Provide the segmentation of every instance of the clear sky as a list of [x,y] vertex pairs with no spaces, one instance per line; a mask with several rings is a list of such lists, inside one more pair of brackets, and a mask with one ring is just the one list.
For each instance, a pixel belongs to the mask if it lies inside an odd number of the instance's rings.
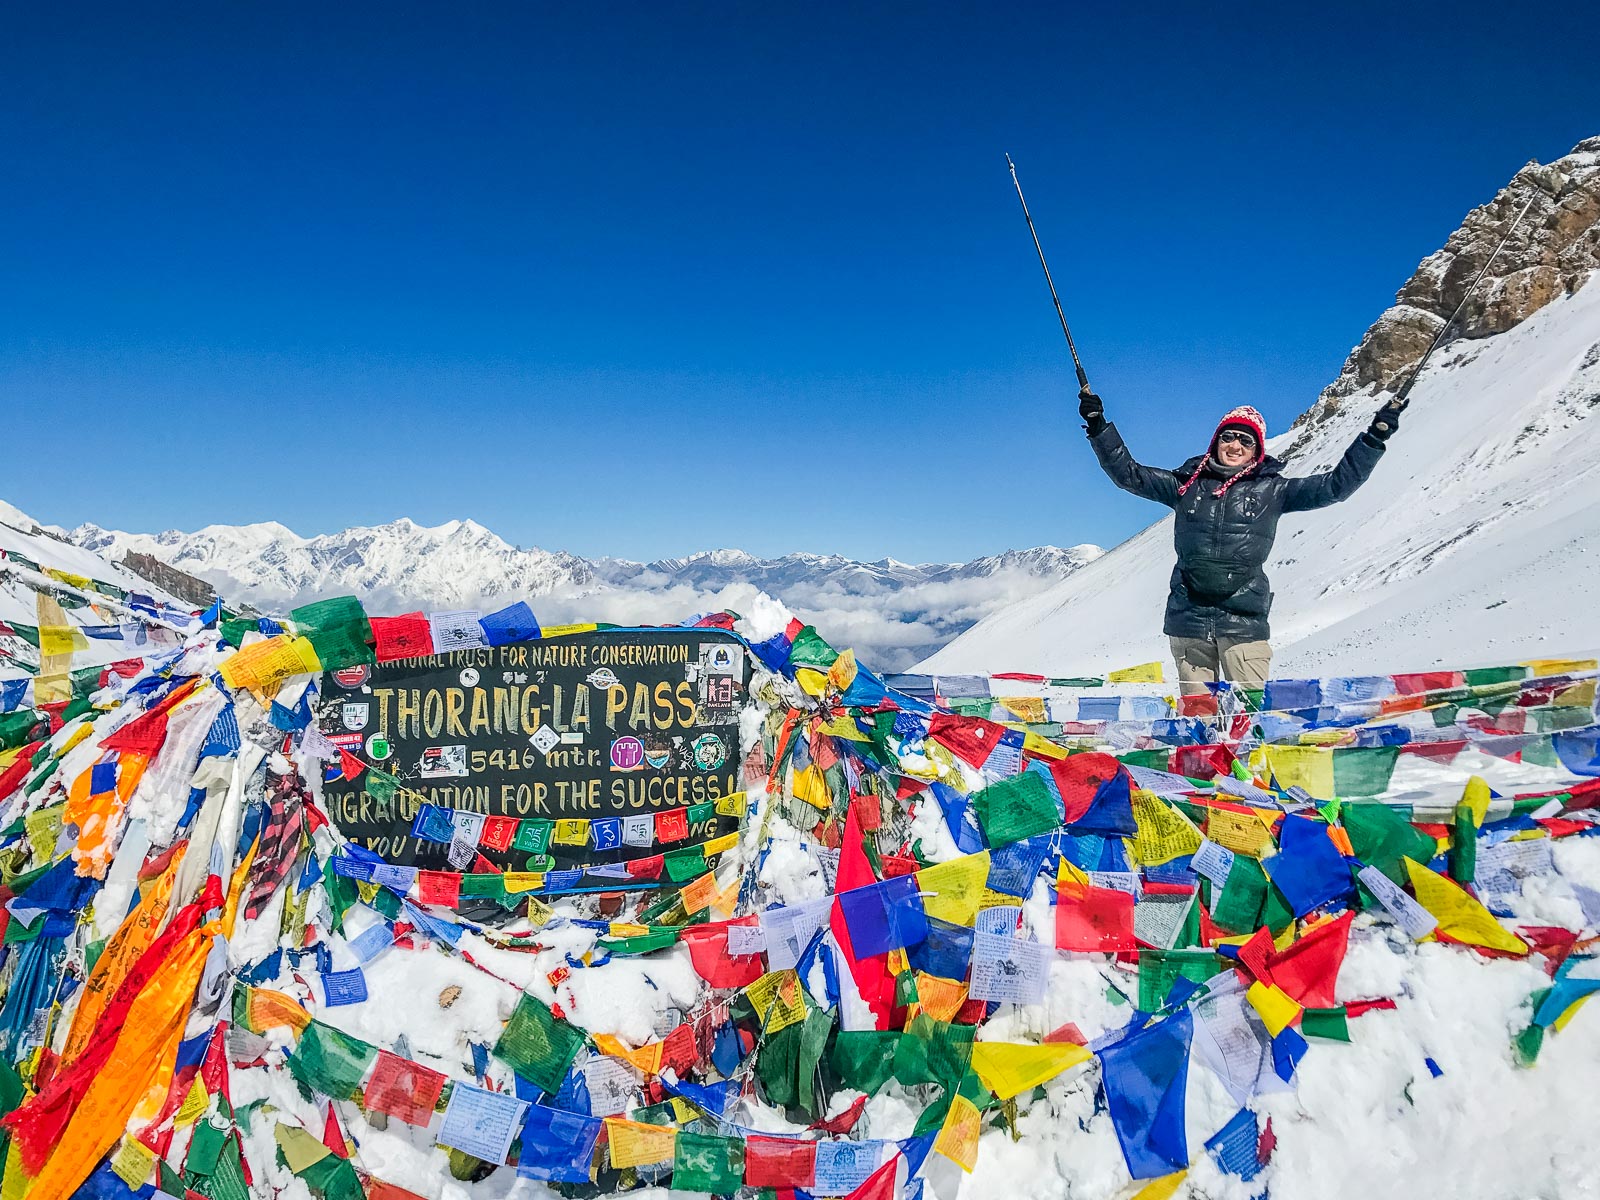
[[765,555],[804,549],[913,560],[962,559],[1024,545],[1120,541],[1159,514],[1104,481],[1079,430],[1074,380],[1002,156],[1014,155],[1090,376],[1139,457],[1167,466],[1200,449],[1221,408],[1250,401],[1279,429],[1308,405],[1416,264],[1530,157],[1548,161],[1600,128],[1596,11],[1590,4],[1119,5],[385,4],[8,4],[0,14],[0,399],[8,442],[0,495],[44,521],[140,530],[277,519],[305,535],[407,515],[426,523],[470,516],[519,544],[646,558],[732,544]]

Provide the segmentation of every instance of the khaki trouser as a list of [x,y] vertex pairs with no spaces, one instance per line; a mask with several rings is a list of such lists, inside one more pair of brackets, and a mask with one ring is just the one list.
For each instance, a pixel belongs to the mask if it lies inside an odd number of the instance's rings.
[[1268,677],[1271,658],[1271,647],[1267,641],[1223,639],[1213,642],[1205,638],[1170,637],[1171,650],[1176,661],[1181,693],[1185,695],[1204,694],[1207,690],[1205,684],[1218,681],[1219,677],[1244,688],[1261,689]]

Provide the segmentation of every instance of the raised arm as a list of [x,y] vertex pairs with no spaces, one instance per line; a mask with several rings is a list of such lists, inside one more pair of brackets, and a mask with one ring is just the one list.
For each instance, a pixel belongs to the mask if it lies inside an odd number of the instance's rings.
[[1080,413],[1084,419],[1086,432],[1102,468],[1116,486],[1135,495],[1173,507],[1179,499],[1177,478],[1171,471],[1153,468],[1140,464],[1133,459],[1115,427],[1104,419],[1103,405],[1099,397],[1085,387],[1080,393]]
[[1284,508],[1286,512],[1304,511],[1327,506],[1348,498],[1368,479],[1385,451],[1385,443],[1398,426],[1400,408],[1391,404],[1380,409],[1368,430],[1362,433],[1350,446],[1339,463],[1330,471],[1307,476],[1288,479]]

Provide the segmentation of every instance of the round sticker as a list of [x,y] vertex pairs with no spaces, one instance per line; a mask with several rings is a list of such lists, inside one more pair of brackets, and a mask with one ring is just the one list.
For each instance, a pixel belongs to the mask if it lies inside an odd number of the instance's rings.
[[666,768],[671,763],[672,751],[671,743],[658,737],[654,737],[645,745],[644,752],[645,763],[652,769],[659,770]]
[[370,676],[370,666],[365,664],[341,669],[332,672],[333,678],[338,685],[346,689],[353,689],[364,685]]
[[638,770],[644,761],[644,745],[639,738],[632,736],[622,736],[613,741],[610,750],[610,761],[614,770]]
[[713,771],[721,767],[726,760],[727,754],[726,748],[721,738],[712,732],[696,737],[692,745],[694,763],[701,771]]
[[480,677],[477,668],[467,667],[460,672],[460,682],[463,687],[474,687],[478,685]]
[[365,746],[369,758],[375,761],[385,761],[391,756],[392,752],[391,744],[383,732],[371,734],[366,741]]

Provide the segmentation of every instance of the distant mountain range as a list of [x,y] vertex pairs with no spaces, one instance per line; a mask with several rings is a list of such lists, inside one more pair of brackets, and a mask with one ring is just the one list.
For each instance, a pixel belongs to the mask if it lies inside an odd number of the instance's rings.
[[128,533],[85,524],[64,533],[71,543],[116,562],[130,552],[148,554],[213,585],[225,598],[277,612],[330,595],[357,594],[372,612],[496,607],[526,597],[546,621],[604,620],[622,623],[663,623],[709,609],[749,607],[762,592],[779,600],[837,644],[855,647],[864,662],[883,670],[897,670],[933,652],[988,613],[1058,582],[1103,553],[1098,546],[1036,547],[958,563],[909,564],[890,559],[864,562],[836,555],[797,553],[765,559],[731,548],[645,563],[513,546],[470,519],[429,527],[405,519],[304,538],[278,523],[205,527],[194,532]]

